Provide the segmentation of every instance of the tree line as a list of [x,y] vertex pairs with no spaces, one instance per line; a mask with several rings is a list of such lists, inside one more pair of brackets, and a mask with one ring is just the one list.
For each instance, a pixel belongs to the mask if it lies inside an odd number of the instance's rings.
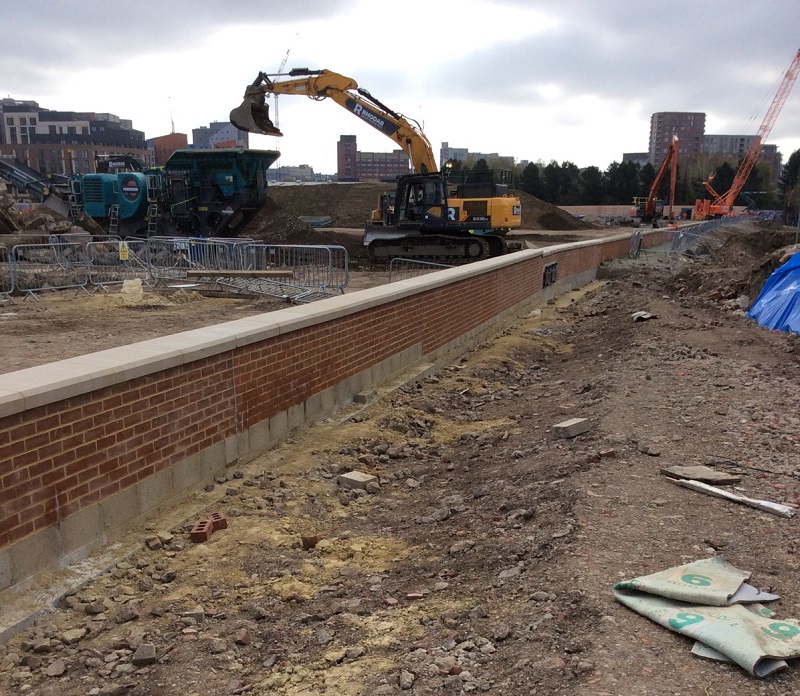
[[[613,162],[604,171],[594,165],[581,169],[571,161],[558,162],[553,160],[548,163],[538,162],[515,166],[512,176],[512,187],[555,205],[630,205],[635,197],[647,196],[656,177],[657,169],[650,162],[644,165],[634,162]],[[748,178],[736,205],[752,205],[759,209],[781,209],[795,211],[800,203],[800,149],[791,155],[783,168],[777,187],[771,182],[770,167],[766,162],[758,162]],[[701,156],[685,164],[678,162],[675,197],[676,206],[692,206],[696,199],[709,197],[702,183],[714,172],[712,184],[716,191],[723,193],[731,187],[740,162],[731,162],[716,156]],[[470,166],[458,161],[452,162],[451,175],[462,177],[471,171],[489,170],[492,164],[482,159]],[[669,172],[659,186],[658,197],[668,202],[670,178]]]

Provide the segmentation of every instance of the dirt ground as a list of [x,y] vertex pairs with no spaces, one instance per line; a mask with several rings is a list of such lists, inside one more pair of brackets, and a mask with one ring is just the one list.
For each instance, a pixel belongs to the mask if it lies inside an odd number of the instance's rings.
[[[12,302],[0,304],[0,333],[3,349],[0,359],[0,374],[93,352],[254,315],[286,308],[288,303],[278,298],[228,295],[221,297],[213,290],[159,288],[134,297],[123,295],[118,286],[111,286],[108,292],[98,291],[92,294],[71,291],[43,293],[37,297],[15,297]],[[388,282],[388,274],[385,269],[369,271],[352,271],[347,293]]]
[[[754,498],[800,504],[800,472],[796,457],[800,440],[799,337],[758,328],[739,308],[759,287],[795,231],[755,225],[717,232],[689,255],[649,254],[605,265],[597,282],[560,298],[421,382],[381,392],[379,399],[300,432],[247,466],[235,467],[185,504],[126,536],[118,563],[65,597],[60,610],[0,648],[0,693],[79,695],[253,694],[283,696],[488,693],[503,696],[574,694],[593,696],[800,694],[800,660],[762,682],[737,668],[691,656],[691,643],[614,602],[613,583],[717,554],[753,574],[752,584],[781,595],[774,607],[780,619],[800,616],[797,522],[681,488],[665,480],[662,467],[699,463],[742,476],[737,489]],[[213,510],[223,512],[229,523],[205,544],[189,541],[190,523]],[[589,418],[592,430],[571,439],[555,439],[553,425],[572,417]],[[369,491],[346,491],[336,477],[353,469],[377,477]],[[657,317],[634,323],[630,314],[644,309]],[[150,320],[173,308],[144,310]]]

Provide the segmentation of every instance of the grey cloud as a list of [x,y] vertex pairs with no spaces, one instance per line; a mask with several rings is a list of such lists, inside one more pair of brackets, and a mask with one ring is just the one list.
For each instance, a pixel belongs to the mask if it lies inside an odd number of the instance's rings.
[[[305,0],[301,3],[278,0],[229,0],[225,3],[208,0],[143,0],[127,5],[105,0],[51,2],[30,0],[15,5],[13,12],[7,14],[0,51],[0,72],[5,92],[30,91],[32,81],[57,83],[60,73],[101,66],[107,59],[168,52],[189,46],[222,27],[250,24],[272,26],[335,16],[352,3],[347,0]],[[269,31],[264,29],[264,53],[270,52]],[[190,70],[193,66],[170,66]]]
[[[431,84],[437,74],[448,77],[437,82],[452,95],[488,102],[537,104],[535,85],[555,83],[565,96],[596,95],[621,102],[637,102],[646,118],[652,112],[669,110],[704,111],[729,120],[735,133],[767,98],[771,99],[779,77],[788,67],[798,47],[796,28],[800,23],[800,4],[795,0],[780,0],[758,3],[731,0],[725,3],[712,0],[702,3],[683,1],[669,3],[651,2],[562,0],[555,9],[552,3],[517,0],[496,0],[495,5],[509,9],[538,7],[561,18],[561,28],[513,42],[498,43],[461,58],[453,57],[431,71]],[[761,120],[749,130],[756,131]]]

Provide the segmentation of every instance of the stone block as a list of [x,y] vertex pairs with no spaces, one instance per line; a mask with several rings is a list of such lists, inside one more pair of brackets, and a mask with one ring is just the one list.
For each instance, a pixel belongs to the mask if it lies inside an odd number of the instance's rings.
[[137,487],[133,486],[108,497],[100,502],[101,512],[105,530],[110,533],[129,523],[141,514],[139,497]]
[[367,404],[376,399],[377,395],[374,390],[368,390],[366,391],[360,392],[354,395],[353,402],[357,404]]
[[105,542],[102,514],[100,504],[94,504],[79,511],[61,521],[60,527],[62,554],[69,556],[75,552],[86,548],[87,555],[89,550]]
[[580,418],[573,418],[555,425],[553,430],[557,438],[572,438],[591,430],[591,423],[588,419]]
[[357,471],[352,471],[339,475],[337,481],[340,486],[347,489],[352,489],[356,488],[365,489],[370,482],[377,481],[377,477],[372,475]]
[[12,575],[12,584],[16,584],[48,568],[57,567],[60,549],[57,529],[53,527],[48,527],[32,534],[17,542],[9,548],[9,553]]

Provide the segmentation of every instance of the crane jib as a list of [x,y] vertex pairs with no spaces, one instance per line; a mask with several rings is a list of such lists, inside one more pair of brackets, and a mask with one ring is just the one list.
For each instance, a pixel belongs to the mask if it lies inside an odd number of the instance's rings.
[[345,104],[346,108],[350,110],[365,121],[388,136],[391,136],[399,130],[399,125],[372,111],[356,101],[352,99],[347,99]]

